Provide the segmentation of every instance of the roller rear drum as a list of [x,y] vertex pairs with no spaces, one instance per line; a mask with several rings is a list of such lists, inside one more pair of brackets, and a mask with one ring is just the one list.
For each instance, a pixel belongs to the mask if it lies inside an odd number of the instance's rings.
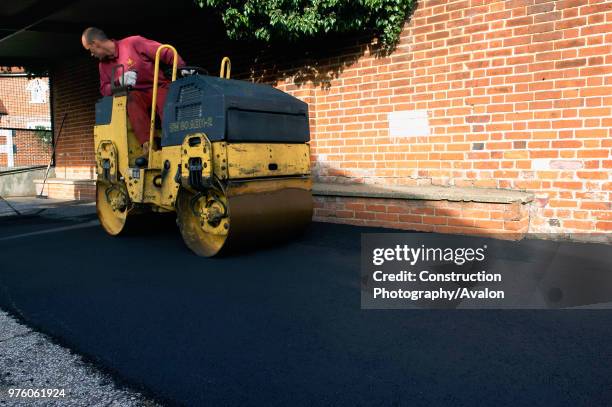
[[278,241],[299,233],[312,221],[312,199],[308,180],[262,180],[229,184],[225,190],[204,194],[195,194],[185,189],[181,189],[177,201],[177,209],[178,223],[184,240],[188,247],[198,255],[209,257],[224,251],[259,245],[265,242]]

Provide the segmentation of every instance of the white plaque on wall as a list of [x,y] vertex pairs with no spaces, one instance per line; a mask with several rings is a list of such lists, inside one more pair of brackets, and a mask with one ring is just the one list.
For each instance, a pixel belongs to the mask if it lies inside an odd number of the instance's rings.
[[415,110],[413,111],[402,111],[392,112],[388,114],[389,132],[390,137],[394,138],[398,138],[422,136],[429,136],[430,132],[429,119],[427,110]]

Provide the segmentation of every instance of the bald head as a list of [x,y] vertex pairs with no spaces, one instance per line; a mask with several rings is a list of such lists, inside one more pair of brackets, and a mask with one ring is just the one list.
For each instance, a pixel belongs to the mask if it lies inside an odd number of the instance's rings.
[[84,48],[90,51],[91,55],[101,60],[107,59],[115,55],[115,45],[100,28],[92,27],[87,27],[82,34],[82,44]]
[[108,39],[107,35],[101,29],[94,27],[87,27],[83,32],[82,37],[87,43],[90,43],[94,40],[98,40],[103,41]]

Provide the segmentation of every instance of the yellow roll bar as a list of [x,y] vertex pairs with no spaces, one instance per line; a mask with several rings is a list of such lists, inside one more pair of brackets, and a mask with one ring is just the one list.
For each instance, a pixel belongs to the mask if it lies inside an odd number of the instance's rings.
[[149,152],[148,161],[151,162],[151,158],[154,134],[155,130],[156,105],[157,99],[158,86],[159,76],[159,63],[160,59],[161,51],[166,48],[170,49],[174,53],[173,59],[172,82],[176,80],[177,69],[178,59],[178,53],[176,49],[172,46],[168,44],[164,44],[159,46],[156,52],[155,61],[154,76],[152,100],[152,104],[150,125],[149,146]]
[[231,63],[230,58],[226,56],[222,59],[220,71],[220,78],[230,79],[231,67]]

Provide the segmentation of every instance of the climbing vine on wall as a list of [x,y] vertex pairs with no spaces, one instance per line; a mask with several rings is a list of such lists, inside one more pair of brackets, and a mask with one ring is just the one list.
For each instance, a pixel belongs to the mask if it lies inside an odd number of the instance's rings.
[[384,48],[392,48],[397,44],[403,26],[418,0],[241,0],[193,0],[201,7],[213,8],[220,13],[229,37],[233,39],[256,39],[268,42],[279,40],[295,41],[335,33],[367,33],[377,37]]

